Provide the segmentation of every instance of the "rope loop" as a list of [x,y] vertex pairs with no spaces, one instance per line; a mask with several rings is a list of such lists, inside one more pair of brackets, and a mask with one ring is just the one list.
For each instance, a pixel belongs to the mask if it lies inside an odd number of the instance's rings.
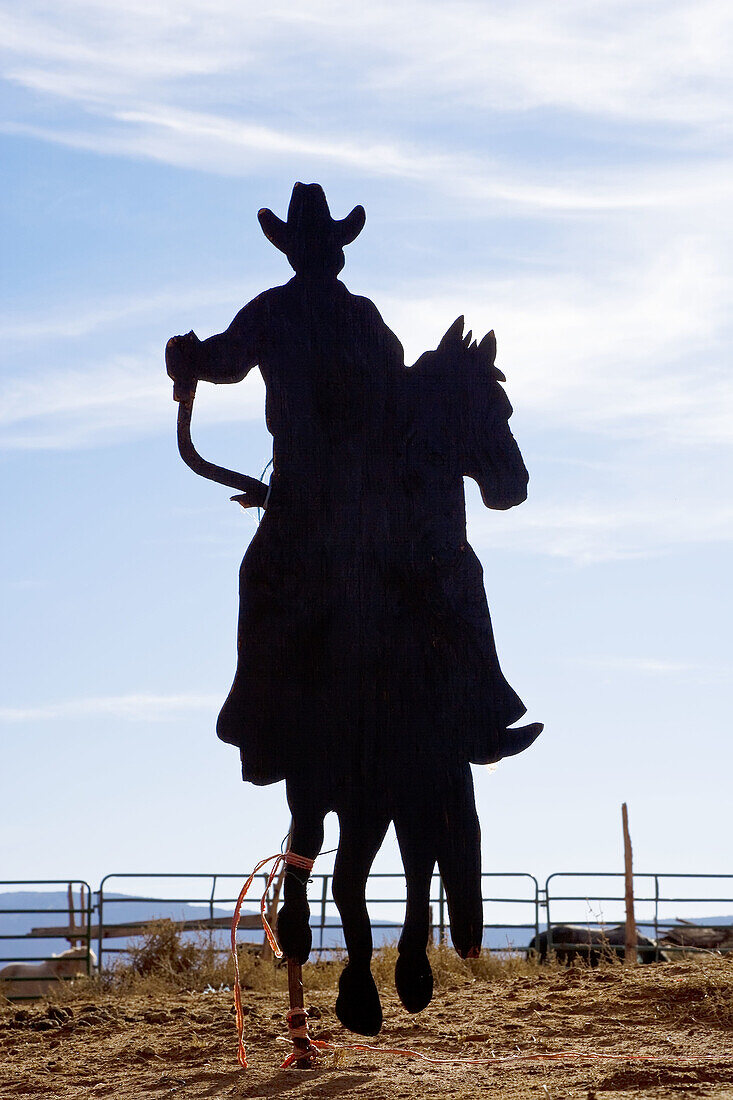
[[248,1068],[245,1045],[243,1040],[244,1020],[241,995],[239,966],[236,945],[236,939],[243,902],[258,872],[269,863],[272,863],[260,904],[260,914],[265,934],[276,958],[281,959],[283,954],[275,935],[267,919],[266,910],[267,896],[281,864],[292,866],[309,871],[313,868],[314,860],[297,854],[289,850],[284,853],[277,853],[259,861],[247,879],[238,897],[233,914],[231,928],[231,948],[235,974],[234,991],[238,1040],[237,1059],[240,1066],[244,1069]]

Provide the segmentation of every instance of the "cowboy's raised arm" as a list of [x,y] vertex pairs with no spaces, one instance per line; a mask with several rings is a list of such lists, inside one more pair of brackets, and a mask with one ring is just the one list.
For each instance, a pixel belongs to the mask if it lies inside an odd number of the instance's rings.
[[185,335],[172,337],[166,345],[166,366],[168,375],[173,379],[177,389],[187,390],[195,387],[195,383],[200,380],[216,383],[234,383],[242,380],[253,366],[258,362],[260,339],[259,307],[256,298],[239,312],[225,331],[202,341],[192,331]]

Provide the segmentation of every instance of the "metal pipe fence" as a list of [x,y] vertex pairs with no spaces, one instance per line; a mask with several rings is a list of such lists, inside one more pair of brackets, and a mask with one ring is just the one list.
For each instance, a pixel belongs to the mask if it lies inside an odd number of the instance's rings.
[[[185,926],[180,930],[185,934],[209,930],[212,939],[217,928],[228,929],[243,879],[241,874],[212,872],[186,873],[165,872],[155,873],[115,872],[104,876],[96,895],[98,920],[96,939],[100,971],[104,968],[104,955],[119,955],[130,951],[128,946],[110,946],[106,941],[113,938],[129,939],[140,935],[153,920],[180,918],[185,913],[191,919],[175,921]],[[111,892],[108,884],[112,881],[127,883],[142,882],[161,885],[165,883],[194,881],[206,886],[203,892],[167,895],[163,897],[149,892],[117,894]],[[136,914],[142,906],[148,906],[148,915],[142,920],[118,915],[125,906]],[[264,892],[269,873],[265,872],[255,877],[251,893],[253,899],[258,898],[256,883],[261,882],[260,895]],[[258,912],[254,926],[247,921],[250,914],[244,914],[239,926],[245,929],[252,927],[263,931]],[[194,919],[182,906],[202,908],[200,919]],[[222,885],[234,888],[227,890],[220,896],[219,889]],[[226,915],[221,911],[227,906],[230,910]]]
[[[716,923],[714,918],[724,915],[719,913],[703,925],[699,922],[705,915],[695,911],[695,921],[689,923],[689,944],[677,945],[665,942],[659,947],[659,941],[673,929],[678,933],[686,920],[678,915],[687,906],[705,907],[726,906],[733,909],[733,874],[677,873],[634,873],[634,899],[637,928],[655,940],[657,960],[663,950],[665,954],[692,953],[697,949],[693,942],[695,928],[705,928],[729,934],[725,942],[714,949],[722,953],[733,952],[733,926],[730,922]],[[547,951],[562,950],[579,945],[560,941],[553,933],[553,928],[569,924],[580,925],[585,929],[602,931],[624,922],[625,916],[624,872],[593,872],[555,872],[547,878],[544,890],[544,901],[547,923]],[[683,891],[672,883],[696,885],[701,883],[722,884],[722,891]],[[581,892],[566,893],[561,888],[564,879],[576,883],[580,880],[586,889]],[[672,907],[675,915],[665,915],[665,910]],[[602,880],[598,886],[592,887],[594,880]],[[563,916],[557,916],[559,908]]]
[[[60,880],[7,880],[0,882],[0,965],[0,972],[9,963],[45,964],[52,980],[71,980],[62,973],[53,975],[54,960],[58,959],[58,953],[49,953],[49,941],[59,941],[78,946],[81,953],[78,957],[79,965],[88,976],[92,974],[94,962],[91,945],[92,891],[88,883],[80,879]],[[38,981],[38,973],[14,974],[11,980],[22,988],[24,984]],[[59,894],[59,905],[48,906],[48,891],[41,891],[42,887],[64,887],[63,891],[50,890],[52,894]],[[28,917],[43,918],[44,924],[21,930]],[[62,916],[66,917],[66,925],[48,924],[48,919]],[[33,905],[33,894],[39,894],[46,904]],[[13,946],[21,944],[26,950],[20,954],[16,951],[8,955]],[[31,889],[5,891],[6,887],[27,887]],[[16,993],[14,1000],[31,999]],[[14,899],[13,905],[3,904],[3,900]],[[14,926],[18,931],[6,931]]]
[[[97,893],[97,950],[100,968],[104,967],[105,957],[123,954],[129,950],[129,946],[111,946],[107,941],[124,933],[129,937],[135,934],[135,919],[117,915],[144,905],[157,907],[157,912],[147,917],[147,922],[158,917],[176,918],[184,934],[208,931],[211,943],[216,947],[218,938],[222,950],[228,950],[228,927],[243,876],[230,873],[160,874],[127,872],[106,874]],[[526,950],[525,942],[540,931],[540,884],[533,875],[515,872],[487,872],[482,874],[482,891],[484,906],[484,939],[494,940],[486,945],[501,950]],[[404,873],[376,873],[368,877],[367,904],[370,913],[376,945],[393,942],[403,925],[406,894]],[[314,952],[325,953],[343,950],[342,923],[331,894],[332,873],[311,875],[309,890]],[[434,943],[446,943],[448,931],[447,901],[442,881],[437,873],[432,879],[430,900]],[[163,885],[190,881],[205,887],[196,893],[159,894]],[[259,915],[245,912],[239,927],[263,939]],[[268,875],[264,872],[256,877],[250,893],[253,903],[257,903],[266,886]],[[202,910],[200,919],[196,920],[184,906],[194,906]],[[137,883],[151,888],[129,894],[129,886]],[[128,886],[124,894],[113,892],[111,884]]]
[[[214,950],[228,950],[228,931],[243,875],[231,873],[124,873],[106,874],[95,893],[84,879],[0,881],[0,968],[11,962],[50,963],[52,946],[80,943],[84,952],[81,961],[87,974],[108,969],[157,918],[172,920],[182,936],[206,934]],[[574,946],[559,941],[553,930],[568,923],[599,931],[624,922],[624,877],[622,872],[555,872],[547,878],[543,889],[532,874],[516,872],[483,872],[484,945],[496,952],[530,952],[534,938],[546,927],[548,951]],[[733,914],[733,874],[637,873],[633,876],[638,929],[657,941],[672,929],[719,929],[725,940],[724,953],[733,950],[733,922],[719,923],[720,911],[703,923],[712,906]],[[405,876],[401,873],[371,874],[367,884],[367,901],[376,945],[394,942],[403,924],[406,895]],[[342,924],[332,897],[332,873],[313,874],[310,885],[314,952],[325,954],[343,949]],[[449,929],[447,899],[442,881],[437,873],[432,880],[430,899],[433,943],[446,943]],[[258,903],[268,878],[265,871],[253,883],[251,912],[242,913],[241,938],[263,942]],[[695,951],[694,946],[664,944],[664,953]],[[684,912],[696,919],[685,926]],[[36,905],[32,894],[44,892]]]

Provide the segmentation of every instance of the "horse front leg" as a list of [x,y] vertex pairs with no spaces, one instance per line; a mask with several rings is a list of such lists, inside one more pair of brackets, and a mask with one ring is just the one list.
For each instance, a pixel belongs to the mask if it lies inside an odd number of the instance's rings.
[[415,797],[415,789],[408,784],[404,789],[405,794],[394,816],[395,828],[405,872],[407,894],[405,919],[398,945],[398,957],[395,969],[395,987],[405,1010],[414,1013],[419,1012],[431,1002],[433,991],[433,975],[427,955],[427,947],[430,936],[430,888],[437,855],[437,841],[429,814],[421,804],[421,799]]
[[373,944],[370,920],[365,900],[366,884],[373,861],[384,839],[390,820],[389,810],[379,808],[377,797],[373,800],[365,800],[360,807],[354,804],[339,809],[340,838],[334,870],[332,893],[340,914],[349,961],[340,978],[335,1012],[342,1024],[350,1030],[363,1035],[377,1035],[382,1025],[382,1010],[378,992],[370,970]]
[[[283,887],[284,902],[278,914],[277,931],[281,947],[286,958],[302,964],[308,960],[312,943],[307,887],[311,871],[287,864]],[[292,816],[289,849],[295,854],[314,860],[321,850],[324,834],[324,819],[329,808],[325,799],[319,797],[317,786],[298,781],[286,780],[286,789],[288,801]]]

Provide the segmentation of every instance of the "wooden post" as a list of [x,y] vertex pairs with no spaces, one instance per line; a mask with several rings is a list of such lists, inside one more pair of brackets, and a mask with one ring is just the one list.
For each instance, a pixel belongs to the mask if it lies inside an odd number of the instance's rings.
[[[288,1015],[288,1022],[294,1049],[294,1053],[298,1051],[303,1051],[302,1057],[296,1059],[292,1064],[295,1068],[304,1069],[309,1069],[313,1067],[313,1055],[310,1040],[307,1034],[307,1015],[305,1011],[301,964],[289,958],[287,962],[290,1011]],[[304,1035],[293,1034],[294,1030],[305,1031]]]
[[633,874],[632,859],[632,848],[629,829],[627,804],[623,802],[622,807],[622,818],[624,845],[625,882],[625,905],[626,909],[625,930],[625,965],[635,965],[637,961],[637,935],[634,908]]

